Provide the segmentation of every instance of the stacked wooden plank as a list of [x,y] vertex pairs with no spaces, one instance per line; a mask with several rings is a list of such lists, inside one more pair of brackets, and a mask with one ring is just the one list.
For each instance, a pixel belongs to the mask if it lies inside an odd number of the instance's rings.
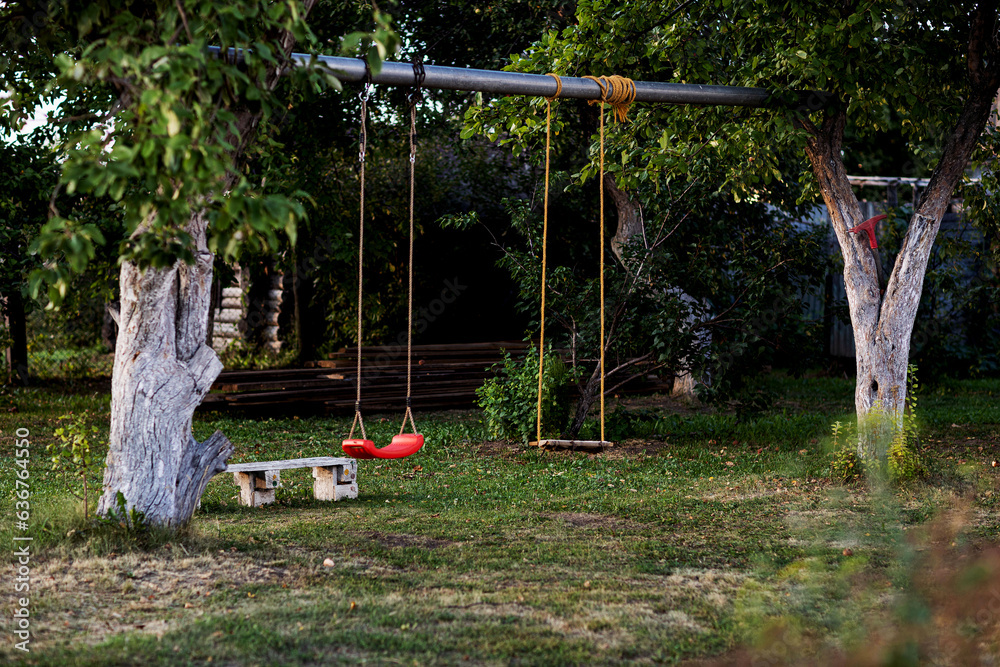
[[[237,409],[276,412],[351,412],[356,398],[357,348],[344,348],[324,360],[311,363],[305,368],[252,371],[226,371],[221,374],[201,406],[201,410],[222,410]],[[472,406],[475,401],[475,390],[492,374],[491,367],[502,360],[504,349],[516,356],[524,355],[527,345],[522,340],[481,343],[413,346],[412,386],[413,408],[425,410]],[[362,348],[362,405],[365,411],[401,410],[405,407],[406,385],[406,351],[404,347]]]

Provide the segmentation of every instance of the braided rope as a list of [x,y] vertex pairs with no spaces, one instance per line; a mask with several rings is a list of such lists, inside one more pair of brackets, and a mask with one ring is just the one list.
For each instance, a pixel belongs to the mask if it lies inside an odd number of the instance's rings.
[[600,277],[600,369],[600,420],[601,424],[600,435],[601,442],[605,442],[605,292],[604,269],[604,187],[603,183],[605,155],[604,146],[604,107],[601,103],[600,112],[600,151],[599,204],[600,248],[599,255]]
[[410,111],[410,157],[409,230],[408,305],[407,359],[406,409],[400,431],[401,436],[405,428],[408,417],[415,434],[417,431],[411,409],[412,346],[413,318],[414,245],[414,210],[416,143],[416,104],[419,98],[415,95],[411,100]]
[[355,416],[348,438],[353,438],[355,427],[360,424],[362,438],[367,439],[360,408],[361,402],[362,367],[362,314],[363,280],[364,216],[365,200],[365,166],[367,139],[366,121],[367,115],[367,104],[369,97],[367,82],[365,88],[360,96],[361,102],[360,147],[359,151],[360,173],[360,204],[358,271],[357,345],[357,370]]
[[605,101],[612,107],[615,119],[621,122],[626,121],[630,105],[635,101],[635,84],[631,79],[615,75],[598,77],[590,76],[582,77],[595,81],[601,89],[601,99],[588,102],[600,105],[599,124],[600,149],[599,166],[599,202],[600,248],[599,252],[600,274],[600,359],[599,363],[600,379],[600,419],[601,423],[600,436],[601,441],[605,442],[605,354],[606,350],[605,333],[605,292],[604,261],[605,249],[604,188],[605,156],[604,106]]
[[620,122],[626,121],[628,112],[631,105],[635,101],[636,90],[634,81],[628,78],[614,75],[600,77],[588,76],[581,77],[597,82],[601,90],[601,100],[590,100],[588,104],[598,104],[609,103],[614,111],[616,120]]
[[546,98],[546,133],[545,172],[543,210],[542,276],[541,281],[541,302],[538,381],[536,427],[536,440],[541,441],[542,415],[542,399],[544,364],[546,286],[547,262],[548,207],[549,197],[550,152],[551,134],[551,103],[560,95],[562,88],[561,78],[552,72],[547,74],[556,80],[557,88],[554,96]]
[[559,97],[561,93],[562,89],[562,85],[561,76],[551,72],[546,74],[546,75],[554,78],[556,82],[557,88],[555,93],[550,97],[544,98],[550,103]]

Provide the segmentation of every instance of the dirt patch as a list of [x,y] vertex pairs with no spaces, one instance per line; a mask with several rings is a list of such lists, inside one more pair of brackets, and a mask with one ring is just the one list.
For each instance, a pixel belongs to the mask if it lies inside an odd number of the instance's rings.
[[736,489],[727,489],[701,496],[702,500],[709,501],[732,502],[740,502],[779,495],[792,493],[792,489],[783,487],[779,488],[767,488],[762,485],[748,488],[746,490]]
[[436,549],[449,546],[456,543],[451,540],[432,538],[420,535],[383,533],[376,531],[360,533],[361,536],[378,543],[388,549],[397,548],[416,547],[424,549]]
[[646,525],[613,516],[589,513],[573,512],[560,512],[558,513],[540,513],[540,517],[561,521],[570,526],[577,528],[600,529],[604,528],[616,530],[639,529],[646,527]]
[[508,460],[512,460],[516,459],[518,454],[527,449],[526,445],[512,441],[487,441],[480,444],[477,449],[477,454],[481,456]]
[[600,455],[607,459],[613,460],[642,457],[643,456],[657,456],[662,452],[672,451],[674,444],[664,440],[635,439],[627,440],[616,442],[613,447],[607,449]]
[[557,519],[561,520],[575,527],[617,527],[621,525],[622,521],[616,517],[589,513],[563,512],[562,513],[542,514],[543,517]]
[[[648,575],[635,577],[595,576],[592,581],[567,585],[557,582],[571,582],[579,578],[580,572],[552,566],[538,573],[552,575],[532,582],[499,578],[492,582],[489,593],[473,593],[448,589],[448,597],[441,597],[440,605],[479,617],[501,616],[522,618],[530,622],[543,625],[558,636],[589,641],[603,649],[634,645],[636,630],[646,633],[662,633],[666,631],[675,637],[710,632],[704,621],[682,608],[692,600],[707,601],[718,609],[725,609],[748,577],[738,572],[712,569],[680,569],[669,575]],[[572,592],[590,599],[576,611],[554,613],[549,605],[539,604],[539,600],[564,594],[579,584],[583,585]],[[460,578],[475,587],[486,583],[481,576]],[[567,515],[590,524],[596,515]],[[427,594],[432,597],[443,591],[431,590]],[[645,664],[645,660],[634,660],[629,664]]]

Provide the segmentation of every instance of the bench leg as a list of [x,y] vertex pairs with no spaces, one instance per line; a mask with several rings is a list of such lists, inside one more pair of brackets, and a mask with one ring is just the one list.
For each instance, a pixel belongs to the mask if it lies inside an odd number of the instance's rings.
[[240,503],[245,506],[256,507],[266,504],[275,503],[275,488],[280,482],[280,471],[272,471],[248,472],[233,472],[234,478],[240,489]]
[[357,498],[358,494],[356,478],[356,461],[349,464],[324,467],[313,467],[314,487],[314,497],[319,500],[335,501],[346,498]]

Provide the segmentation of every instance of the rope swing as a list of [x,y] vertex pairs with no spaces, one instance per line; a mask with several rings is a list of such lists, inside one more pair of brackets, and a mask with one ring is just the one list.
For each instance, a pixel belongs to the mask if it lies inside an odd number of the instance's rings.
[[422,99],[421,88],[425,75],[422,63],[414,62],[414,71],[417,83],[415,90],[409,97],[410,114],[409,153],[410,170],[409,187],[409,237],[408,260],[408,293],[407,365],[406,408],[399,434],[393,438],[394,442],[406,438],[404,433],[408,417],[413,432],[409,435],[414,439],[419,438],[419,444],[405,440],[408,444],[415,445],[418,450],[423,444],[423,436],[418,434],[412,411],[412,357],[414,258],[415,227],[414,222],[415,198],[416,125],[416,106]]
[[[417,89],[409,96],[410,108],[409,158],[410,164],[409,232],[407,365],[406,407],[400,431],[385,448],[376,448],[372,440],[367,439],[361,413],[362,355],[362,318],[365,176],[365,159],[367,139],[366,122],[368,94],[368,83],[360,97],[361,101],[360,162],[360,205],[358,279],[357,358],[357,389],[354,420],[349,436],[342,443],[342,448],[346,454],[358,459],[379,459],[402,458],[413,454],[424,445],[424,436],[418,433],[412,413],[412,354],[414,251],[414,208],[416,144],[416,106],[422,98],[420,88],[424,77],[422,64],[414,62],[414,72],[417,82]],[[360,424],[361,439],[353,438],[355,429]],[[408,420],[412,428],[412,433],[404,433]]]
[[551,102],[558,97],[562,89],[560,76],[549,73],[556,80],[557,88],[555,95],[546,98],[546,132],[545,177],[543,213],[542,276],[536,436],[536,442],[531,444],[543,447],[569,448],[601,451],[604,447],[612,444],[605,440],[605,302],[604,257],[605,236],[604,231],[604,189],[603,185],[605,156],[604,103],[610,104],[615,118],[619,122],[627,121],[629,108],[635,99],[635,84],[633,80],[616,75],[596,77],[592,76],[582,77],[595,81],[601,89],[601,98],[587,103],[600,105],[599,124],[599,221],[600,349],[599,362],[600,384],[600,442],[591,441],[543,440],[541,436],[542,422],[542,396],[544,364],[545,308],[547,259],[548,213],[551,132]]
[[359,149],[360,195],[359,205],[360,213],[359,229],[357,323],[357,344],[356,393],[355,414],[349,436],[342,446],[347,452],[347,441],[353,439],[355,428],[360,426],[361,442],[368,442],[361,412],[362,356],[362,326],[363,268],[364,246],[365,179],[365,170],[367,139],[367,104],[370,93],[370,83],[366,81],[363,91],[358,95],[361,102],[361,110],[359,135],[360,145]]
[[543,234],[542,257],[540,335],[539,346],[539,363],[536,426],[536,441],[541,442],[543,373],[544,363],[545,328],[545,310],[546,292],[548,215],[551,131],[551,103],[560,95],[562,88],[562,82],[560,77],[553,73],[547,74],[555,79],[557,86],[556,93],[551,97],[546,97],[546,132],[545,171],[543,209]]

